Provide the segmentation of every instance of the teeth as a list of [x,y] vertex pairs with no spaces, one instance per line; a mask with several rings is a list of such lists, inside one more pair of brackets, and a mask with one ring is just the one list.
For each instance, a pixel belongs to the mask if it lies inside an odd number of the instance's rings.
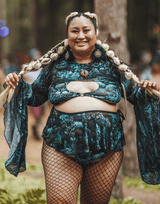
[[79,44],[85,44],[87,42],[76,42]]

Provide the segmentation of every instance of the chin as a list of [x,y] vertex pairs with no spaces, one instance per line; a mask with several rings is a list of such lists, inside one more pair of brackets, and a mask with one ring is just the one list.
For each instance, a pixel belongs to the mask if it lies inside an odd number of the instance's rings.
[[81,46],[75,48],[75,52],[79,52],[84,53],[92,52],[94,49],[95,48],[91,48],[87,46],[79,47]]

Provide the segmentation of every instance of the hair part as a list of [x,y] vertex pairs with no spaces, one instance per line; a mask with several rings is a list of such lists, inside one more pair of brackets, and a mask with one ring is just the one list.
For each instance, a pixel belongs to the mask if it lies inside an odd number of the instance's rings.
[[84,17],[85,17],[90,20],[93,25],[95,29],[96,32],[97,30],[97,24],[96,19],[91,17],[88,15],[87,15],[84,13],[79,12],[78,14],[77,12],[77,14],[70,17],[66,20],[66,25],[67,23],[66,28],[66,30],[68,34],[68,29],[71,22],[74,18],[83,16]]

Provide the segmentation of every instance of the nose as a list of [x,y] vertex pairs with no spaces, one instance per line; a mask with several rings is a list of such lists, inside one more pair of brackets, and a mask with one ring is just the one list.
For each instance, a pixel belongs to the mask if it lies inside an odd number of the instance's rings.
[[83,31],[80,31],[78,35],[78,39],[81,39],[85,38]]

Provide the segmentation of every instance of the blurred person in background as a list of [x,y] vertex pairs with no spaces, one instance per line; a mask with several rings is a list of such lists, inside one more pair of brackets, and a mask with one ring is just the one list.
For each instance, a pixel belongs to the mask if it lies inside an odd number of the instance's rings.
[[[42,106],[34,107],[29,107],[30,111],[31,110],[33,118],[34,116],[35,123],[32,125],[33,135],[36,140],[41,140],[41,137],[39,133],[41,130],[41,116],[43,115],[45,106],[47,105],[45,104],[40,105]],[[33,72],[30,72],[24,75],[24,79],[27,83],[32,84],[36,79],[41,71],[41,69],[38,70]],[[28,58],[29,62],[33,60],[35,60],[41,57],[41,52],[36,48],[32,48],[32,50],[31,48],[29,52],[29,56]],[[29,63],[27,62],[23,62],[22,64]],[[26,55],[26,59],[27,61],[27,57]]]
[[10,73],[15,72],[19,72],[19,67],[16,63],[15,61],[15,57],[14,54],[10,53],[7,57],[2,59],[2,62],[1,62],[4,74],[7,75]]
[[156,82],[159,89],[160,89],[160,50],[158,50],[154,52],[152,58],[151,62],[149,67],[143,71],[140,77],[143,80],[151,80]]
[[142,50],[140,53],[140,63],[138,69],[138,75],[140,76],[142,73],[143,72],[147,69],[151,68],[151,63],[150,65],[152,58],[152,54],[150,50]]

